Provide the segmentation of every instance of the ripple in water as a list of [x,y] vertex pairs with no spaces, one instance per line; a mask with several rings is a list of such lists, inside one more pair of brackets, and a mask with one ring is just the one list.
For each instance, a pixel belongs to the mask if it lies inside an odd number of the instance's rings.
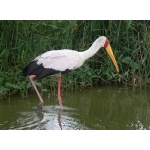
[[75,130],[80,129],[80,130],[84,129],[88,129],[87,127],[80,123],[80,121],[74,116],[78,116],[79,115],[76,110],[71,108],[65,107],[61,110],[60,111],[59,106],[44,106],[42,111],[38,112],[36,112],[36,108],[34,106],[33,110],[35,111],[31,112],[18,112],[20,116],[16,121],[11,123],[10,129],[21,130]]

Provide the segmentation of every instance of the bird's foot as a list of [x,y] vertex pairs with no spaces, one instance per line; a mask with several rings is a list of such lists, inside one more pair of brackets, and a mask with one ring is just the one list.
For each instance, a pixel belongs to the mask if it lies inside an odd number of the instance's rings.
[[37,107],[37,111],[41,111],[43,107],[43,104],[41,102]]

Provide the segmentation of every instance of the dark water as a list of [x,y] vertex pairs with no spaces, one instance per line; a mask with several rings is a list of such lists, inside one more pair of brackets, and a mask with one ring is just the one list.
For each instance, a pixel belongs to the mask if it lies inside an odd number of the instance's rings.
[[63,91],[63,104],[64,108],[61,112],[57,103],[55,93],[51,93],[50,99],[48,94],[43,95],[44,100],[45,104],[41,112],[37,112],[36,110],[38,102],[38,99],[36,95],[28,95],[28,97],[24,98],[21,96],[13,96],[8,99],[0,100],[0,129],[3,130],[24,130],[62,130],[124,130],[150,130],[150,89],[136,89],[121,87],[114,86],[108,87],[104,87],[90,88],[86,89],[77,91]]

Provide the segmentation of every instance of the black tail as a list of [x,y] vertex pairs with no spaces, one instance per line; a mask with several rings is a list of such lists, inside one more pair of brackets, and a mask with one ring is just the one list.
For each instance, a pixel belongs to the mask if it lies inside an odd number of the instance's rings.
[[60,73],[60,71],[50,68],[51,69],[45,68],[44,67],[42,64],[38,65],[37,62],[38,61],[33,61],[31,62],[26,66],[25,67],[22,72],[23,75],[26,76],[32,75],[36,75],[37,80],[38,79],[41,79],[49,75],[52,75]]
[[[38,71],[39,69],[38,68],[41,66],[37,64],[37,61],[32,61],[27,65],[26,65],[22,72],[23,75],[25,76],[32,75],[37,75],[37,69]],[[36,73],[36,74],[35,74],[35,73]]]

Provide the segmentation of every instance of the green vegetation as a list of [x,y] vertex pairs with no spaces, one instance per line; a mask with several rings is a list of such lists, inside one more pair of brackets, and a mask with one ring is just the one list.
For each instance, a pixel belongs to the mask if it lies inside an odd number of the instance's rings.
[[[64,76],[63,77],[63,88],[71,88],[75,89],[83,87],[109,83],[116,83],[137,86],[147,85],[150,84],[150,21],[96,21],[75,21],[70,21],[0,21],[0,96],[10,95],[20,91],[24,95],[26,95],[31,87],[28,78],[21,77],[21,71],[28,62],[38,55],[46,51],[54,49],[74,49],[80,51],[87,50],[98,36],[105,35],[109,39],[120,68],[120,73],[122,76],[121,82],[119,83],[119,79],[115,69],[106,52],[102,50],[90,59],[80,68]],[[37,82],[36,83],[41,92],[45,92],[49,90],[57,88],[57,81],[56,77],[49,77]]]

